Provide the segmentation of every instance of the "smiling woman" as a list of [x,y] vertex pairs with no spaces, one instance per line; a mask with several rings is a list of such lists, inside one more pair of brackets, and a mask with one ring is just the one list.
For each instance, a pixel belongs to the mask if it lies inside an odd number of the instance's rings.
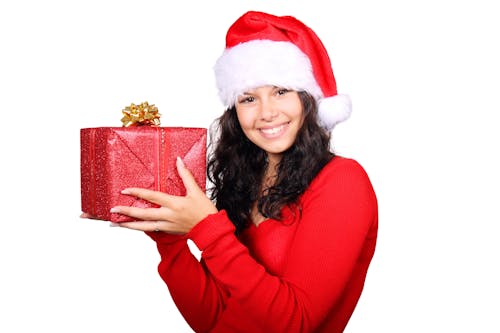
[[[260,12],[247,12],[230,27],[226,37],[226,49],[216,63],[215,72],[220,97],[227,110],[216,120],[219,136],[212,141],[214,148],[209,158],[207,174],[213,185],[210,198],[201,190],[180,158],[177,162],[177,169],[186,189],[186,196],[174,196],[159,192],[135,188],[124,189],[123,194],[135,196],[156,204],[158,208],[113,207],[113,212],[133,217],[143,221],[119,223],[121,227],[145,231],[156,242],[161,258],[158,270],[179,310],[195,332],[315,332],[336,333],[344,330],[361,294],[368,269],[375,250],[378,226],[377,199],[367,173],[356,161],[336,155],[330,148],[330,132],[336,124],[347,119],[350,113],[350,99],[337,93],[336,84],[328,55],[321,42],[312,30],[293,17],[272,15]],[[187,240],[192,240],[201,251],[200,261],[190,251]]]
[[236,111],[239,123],[246,137],[253,143],[267,153],[269,160],[273,163],[270,168],[274,169],[280,161],[282,153],[291,147],[303,122],[303,114],[301,102],[297,92],[278,87],[268,86],[263,86],[244,93],[238,100],[236,104]]

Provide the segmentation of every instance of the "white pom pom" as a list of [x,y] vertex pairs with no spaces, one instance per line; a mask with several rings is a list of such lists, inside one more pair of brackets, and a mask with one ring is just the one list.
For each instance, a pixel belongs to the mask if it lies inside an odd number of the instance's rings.
[[329,131],[333,129],[337,124],[346,120],[350,117],[352,110],[352,105],[350,97],[347,95],[339,95],[341,94],[319,100],[318,114],[321,127],[322,126]]

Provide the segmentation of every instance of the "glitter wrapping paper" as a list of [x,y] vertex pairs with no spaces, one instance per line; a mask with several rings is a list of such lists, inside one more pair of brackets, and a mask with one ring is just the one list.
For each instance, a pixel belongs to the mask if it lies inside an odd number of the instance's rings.
[[118,214],[109,213],[110,208],[119,205],[141,207],[154,207],[155,205],[144,200],[121,194],[121,190],[130,187],[140,187],[176,195],[185,195],[185,188],[177,172],[175,164],[178,155],[183,160],[186,166],[192,173],[197,183],[204,190],[206,186],[206,152],[207,130],[203,128],[139,126],[135,127],[106,127],[86,128],[80,129],[81,153],[81,205],[82,211],[102,220],[117,222],[131,221],[134,219]]

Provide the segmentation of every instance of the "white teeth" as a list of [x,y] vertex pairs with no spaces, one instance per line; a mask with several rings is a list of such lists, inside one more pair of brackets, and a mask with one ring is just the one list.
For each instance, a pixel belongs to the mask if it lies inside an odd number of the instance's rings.
[[264,134],[268,134],[270,135],[275,134],[279,132],[283,129],[284,126],[282,125],[277,127],[266,129],[261,129],[261,130]]

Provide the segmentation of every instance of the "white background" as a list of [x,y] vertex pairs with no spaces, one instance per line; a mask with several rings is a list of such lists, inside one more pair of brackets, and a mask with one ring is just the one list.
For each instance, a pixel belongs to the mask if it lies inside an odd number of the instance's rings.
[[188,1],[176,2],[152,1],[2,1],[0,5],[1,218],[0,241],[0,332],[189,332],[155,269],[159,259],[154,243],[142,233],[110,227],[104,222],[80,219],[79,128],[99,126],[119,126],[123,106],[148,100],[160,108],[163,126],[207,127],[223,111],[215,91],[212,66],[224,47],[225,32],[231,23],[246,10],[265,10],[279,15],[292,14],[313,28],[329,50],[340,92],[349,94],[353,101],[353,117],[333,130],[336,152],[356,159],[367,169],[379,197],[380,215],[379,241],[363,294],[346,332],[500,332],[499,213],[499,143],[498,124],[500,81],[498,38],[500,26],[494,1],[328,1],[292,1]]

